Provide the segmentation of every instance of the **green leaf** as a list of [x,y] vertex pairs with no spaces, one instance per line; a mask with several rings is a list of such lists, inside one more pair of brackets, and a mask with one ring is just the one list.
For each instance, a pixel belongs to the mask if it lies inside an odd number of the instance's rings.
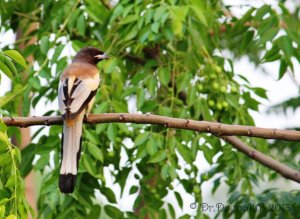
[[21,65],[22,67],[26,68],[27,66],[25,59],[23,57],[18,51],[14,50],[7,50],[3,52],[5,54],[17,63]]
[[253,39],[255,35],[255,31],[251,31],[253,30],[249,31],[246,31],[243,35],[243,39],[239,46],[239,53],[244,53],[242,52],[247,51],[247,48],[252,44],[248,43],[254,40]]
[[145,99],[145,93],[143,88],[141,88],[137,90],[137,109],[140,110],[140,109],[144,103]]
[[99,205],[95,205],[90,209],[92,209],[88,215],[87,214],[87,218],[99,218],[101,214],[101,207]]
[[73,40],[72,42],[72,46],[74,49],[74,50],[78,51],[83,47],[84,47],[85,44],[81,41],[79,40]]
[[0,67],[4,74],[5,74],[12,80],[14,80],[12,73],[16,75],[17,77],[17,70],[15,66],[11,60],[11,59],[1,53],[0,54],[0,65],[1,63]]
[[49,48],[50,45],[49,36],[46,36],[46,35],[42,37],[40,41],[40,48],[41,52],[45,55],[47,55]]
[[60,56],[62,51],[65,47],[65,45],[61,44],[59,45],[55,48],[55,49],[54,53],[52,57],[53,62],[54,61],[58,60],[59,56]]
[[37,90],[39,90],[41,87],[40,81],[38,77],[36,75],[35,77],[31,77],[28,81],[30,85],[33,85],[31,86]]
[[162,150],[155,153],[155,154],[151,156],[148,162],[149,163],[157,163],[163,161],[167,156],[166,151],[164,150]]
[[203,24],[206,26],[208,25],[207,22],[205,15],[206,13],[200,6],[193,4],[195,5],[191,5],[190,7],[194,12],[195,14],[201,22]]
[[101,104],[96,106],[94,110],[95,113],[98,114],[107,112],[108,106],[109,106],[108,102],[104,101],[106,102],[102,102]]
[[129,192],[130,195],[135,194],[138,190],[139,188],[136,186],[132,186]]
[[230,105],[236,109],[239,109],[240,105],[239,104],[239,98],[236,96],[230,95],[226,95],[226,100]]
[[153,31],[156,35],[159,31],[159,27],[160,27],[159,23],[153,23],[151,26],[152,33]]
[[204,103],[202,100],[202,104],[203,103],[201,107],[202,107],[202,114],[205,120],[210,121],[212,117],[209,110],[207,103]]
[[172,111],[169,107],[159,106],[159,115],[165,116],[169,116],[172,117]]
[[288,66],[287,62],[283,59],[281,59],[280,62],[279,74],[278,79],[279,80],[283,77],[287,70]]
[[162,179],[166,180],[168,178],[169,174],[169,165],[168,164],[164,164],[161,169],[161,175]]
[[164,13],[165,13],[167,9],[161,5],[161,6],[156,8],[155,11],[153,19],[154,17],[154,21],[159,21]]
[[218,178],[214,181],[214,185],[212,190],[212,194],[214,194],[219,186],[221,185],[221,177]]
[[106,187],[101,187],[100,190],[103,195],[107,198],[109,202],[114,203],[116,203],[116,198],[114,193],[110,188]]
[[117,219],[121,218],[123,214],[122,213],[119,209],[115,207],[110,205],[106,205],[105,207],[104,205],[104,209],[106,213],[106,214],[112,218]]
[[277,60],[281,57],[280,52],[279,54],[280,48],[276,45],[274,45],[271,49],[267,51],[262,59],[263,62],[271,62]]
[[120,195],[121,197],[124,191],[125,185],[126,185],[128,176],[131,170],[131,167],[125,167],[127,168],[122,168],[122,170],[120,170],[116,176],[115,181],[119,184],[121,188],[121,193]]
[[78,31],[80,35],[84,36],[85,34],[86,24],[85,19],[83,14],[81,14],[77,20],[76,25]]
[[2,123],[0,119],[0,132],[6,132],[7,130],[7,126],[3,123]]
[[150,138],[147,143],[146,145],[146,149],[148,154],[151,155],[155,154],[157,152],[158,148],[156,141],[155,142],[154,138]]
[[138,146],[144,143],[149,137],[149,132],[143,132],[145,133],[141,133],[135,138],[134,145],[137,146]]
[[181,209],[183,209],[183,201],[181,196],[176,190],[174,193],[177,201]]
[[176,179],[177,175],[176,170],[174,166],[169,166],[168,171],[170,177],[172,181]]
[[145,67],[144,65],[145,69],[149,68],[148,69],[158,66],[158,64],[159,64],[157,60],[153,59],[150,59],[150,60],[146,62]]
[[151,101],[152,100],[148,101],[145,101],[145,102],[140,109],[143,113],[152,112],[156,109],[158,105],[156,101]]
[[293,50],[292,41],[289,37],[285,35],[286,36],[281,36],[281,37],[277,39],[278,44],[279,48],[283,51],[286,56],[286,59],[290,59],[292,54],[293,54]]
[[4,96],[5,97],[0,97],[0,108],[7,104],[9,102],[14,99],[24,91],[26,87],[22,87],[21,85],[17,84],[12,92],[9,93]]
[[249,92],[244,92],[246,93],[242,93],[244,94],[242,95],[246,103],[249,108],[254,110],[257,111],[258,111],[258,107],[259,103],[258,101],[252,98]]
[[154,97],[155,95],[156,90],[157,86],[157,81],[156,77],[152,76],[150,76],[147,81],[146,84],[147,82],[147,89],[151,96]]
[[112,73],[115,69],[118,63],[116,58],[109,58],[111,59],[104,61],[106,62],[102,62],[104,71],[107,73]]
[[39,159],[34,166],[35,171],[36,170],[40,170],[44,169],[49,162],[50,157],[48,153],[47,155],[45,155],[39,158]]
[[139,41],[140,43],[144,43],[148,38],[151,32],[150,29],[151,31],[151,27],[149,23],[147,26],[146,24],[145,28],[144,26],[140,32],[139,30]]
[[130,134],[130,132],[127,125],[123,123],[117,123],[117,126],[120,132],[124,133],[128,135]]
[[[0,135],[0,152],[3,152],[7,150],[9,146],[9,141],[7,135],[3,132],[1,130]],[[0,162],[1,164],[1,160]]]
[[144,80],[146,76],[147,75],[145,71],[140,71],[142,72],[139,72],[136,74],[135,75],[131,80],[131,82],[133,85],[137,85],[140,81]]
[[192,164],[193,160],[193,158],[191,154],[191,150],[189,149],[185,146],[181,144],[177,144],[177,147],[178,151],[187,163]]
[[147,154],[147,152],[146,147],[138,147],[136,158],[136,159],[140,159],[144,158]]
[[168,203],[168,207],[170,215],[172,219],[175,219],[176,217],[175,211],[173,207],[170,203]]
[[187,13],[188,11],[188,7],[186,6],[172,6],[171,8],[170,6],[172,21],[172,29],[175,35],[182,37],[183,33],[183,22],[186,18]]
[[112,123],[109,123],[107,131],[107,135],[108,137],[111,141],[115,141],[116,134],[117,130],[116,129],[116,125]]
[[35,144],[29,144],[21,151],[22,157],[20,168],[20,172],[23,177],[27,175],[32,169],[32,163],[35,156],[35,152],[36,146]]
[[279,30],[277,27],[272,27],[268,29],[267,30],[263,35],[262,35],[260,39],[260,43],[263,44],[269,41],[272,41],[273,39],[277,34]]
[[3,62],[0,58],[0,69],[5,75],[11,79],[13,79],[13,76],[11,71],[4,62],[4,60]]
[[95,167],[95,163],[94,165],[93,160],[91,156],[87,154],[84,154],[82,157],[82,161],[84,166],[89,174],[97,178],[98,178],[97,171]]
[[[182,216],[177,219],[189,219],[190,217],[190,215],[186,214]],[[209,218],[205,216],[207,215],[203,215],[204,218],[207,219]]]
[[3,166],[4,166],[11,162],[11,157],[9,153],[2,153],[4,154],[0,154],[0,167]]
[[112,101],[111,103],[115,112],[120,113],[124,113],[128,112],[128,109],[127,104],[123,103],[125,102],[117,101]]
[[252,88],[252,89],[256,95],[266,99],[268,99],[266,92],[267,92],[264,88],[256,87]]
[[13,214],[10,214],[10,215],[5,218],[7,219],[17,219],[17,216]]
[[92,143],[88,142],[87,144],[87,148],[90,154],[95,158],[103,163],[104,159],[103,154],[101,149]]
[[272,9],[270,5],[263,5],[261,8],[257,9],[256,13],[254,18],[260,20],[264,17],[262,16],[265,16],[265,14],[269,13]]
[[[1,205],[3,206],[0,206],[0,218],[3,218],[5,214],[5,205]],[[2,198],[1,197],[1,199],[2,199]]]
[[190,84],[191,74],[187,72],[185,72],[183,73],[176,78],[176,82],[177,92],[179,92],[185,90],[188,86]]
[[168,41],[172,41],[174,37],[174,33],[172,31],[171,27],[166,26],[167,27],[165,27],[162,29],[162,33],[164,36]]
[[196,91],[196,87],[191,85],[191,86],[188,87],[187,96],[187,102],[188,106],[192,106],[197,98]]
[[170,83],[171,74],[168,68],[163,68],[161,66],[158,70],[158,76],[160,81],[163,85],[168,86],[169,81]]
[[84,135],[87,140],[92,143],[96,145],[99,143],[99,137],[95,131],[93,130],[85,129],[84,131]]
[[[197,120],[202,112],[202,109],[203,101],[199,99],[196,99],[194,102],[194,110],[195,108],[194,116],[195,120],[196,118]],[[181,115],[180,118],[183,118]],[[184,111],[183,112],[184,114]]]
[[137,196],[137,197],[134,202],[133,209],[137,209],[140,205],[141,203],[143,198],[141,197],[143,196]]
[[92,19],[96,22],[102,24],[107,16],[107,9],[101,1],[93,0],[86,0],[84,1],[88,3],[87,6],[86,10],[89,16]]
[[10,176],[5,185],[5,187],[10,189],[16,186],[15,185],[15,184],[17,180],[16,177],[18,176],[14,175],[10,175]]
[[165,208],[164,210],[163,208],[159,210],[157,216],[157,218],[167,218],[167,214]]
[[124,39],[125,40],[127,41],[132,39],[137,36],[138,32],[138,30],[137,26],[132,26],[134,27],[130,28],[130,30],[126,35]]
[[140,18],[139,17],[138,15],[129,15],[127,16],[118,23],[124,25],[125,24],[132,23]]
[[213,164],[213,159],[212,161],[214,154],[213,150],[209,148],[209,147],[204,144],[204,145],[201,146],[201,148],[204,154],[204,156],[208,162],[209,164]]

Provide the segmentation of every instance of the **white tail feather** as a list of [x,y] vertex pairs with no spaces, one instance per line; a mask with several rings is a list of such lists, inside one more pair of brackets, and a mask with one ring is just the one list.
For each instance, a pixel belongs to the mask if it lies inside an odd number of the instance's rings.
[[82,132],[82,128],[84,112],[81,112],[75,120],[74,118],[74,123],[72,126],[68,126],[66,121],[64,121],[63,134],[64,134],[63,141],[63,149],[61,165],[60,174],[71,174],[76,175],[77,173],[77,154],[80,153],[80,148]]

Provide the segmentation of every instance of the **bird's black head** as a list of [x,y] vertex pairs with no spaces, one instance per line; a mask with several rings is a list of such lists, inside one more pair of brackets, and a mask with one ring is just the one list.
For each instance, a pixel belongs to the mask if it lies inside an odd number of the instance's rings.
[[73,62],[81,62],[88,63],[93,65],[97,65],[98,62],[104,59],[108,59],[108,57],[105,53],[94,47],[84,47],[77,53],[73,60]]

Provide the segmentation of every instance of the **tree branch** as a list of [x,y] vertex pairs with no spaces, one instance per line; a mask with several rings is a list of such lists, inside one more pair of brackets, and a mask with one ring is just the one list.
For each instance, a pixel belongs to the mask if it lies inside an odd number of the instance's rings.
[[144,65],[146,64],[146,60],[145,60],[141,58],[128,53],[125,53],[124,56],[126,58],[130,60],[131,60],[131,61],[143,66]]
[[[84,122],[89,124],[117,122],[124,123],[151,124],[162,125],[166,127],[173,128],[192,130],[199,132],[211,133],[223,139],[232,145],[232,146],[252,159],[271,169],[272,169],[280,174],[284,177],[300,183],[300,172],[297,171],[252,148],[237,138],[231,135],[234,135],[256,137],[271,139],[279,139],[293,141],[300,141],[300,132],[291,130],[282,130],[276,129],[260,128],[249,126],[231,125],[214,122],[200,121],[167,117],[166,116],[162,116],[147,114],[112,113],[105,113],[103,114],[93,114],[86,118]],[[34,117],[4,117],[2,118],[5,124],[9,126],[17,126],[24,127],[38,125],[61,125],[63,121],[60,116],[50,116],[38,117],[32,116]]]
[[[109,123],[113,122],[128,123],[151,124],[163,125],[170,128],[174,128],[192,130],[199,132],[203,132],[210,133],[220,136],[233,136],[231,135],[239,136],[256,137],[268,139],[276,139],[290,141],[300,141],[300,131],[264,128],[260,128],[251,126],[231,125],[214,122],[190,120],[191,119],[184,119],[174,118],[149,114],[140,114],[118,113],[106,113],[102,114],[91,114],[86,120],[85,118],[85,123],[91,124],[102,123]],[[58,125],[62,124],[63,119],[59,116],[52,116],[38,117],[32,116],[34,117],[3,117],[4,123],[9,126],[14,126],[25,127],[37,125]]]
[[227,142],[231,144],[232,146],[252,159],[271,169],[272,169],[277,172],[281,175],[286,178],[294,181],[300,183],[300,172],[293,169],[268,156],[254,149],[246,144],[236,137],[234,136],[216,136],[223,139]]

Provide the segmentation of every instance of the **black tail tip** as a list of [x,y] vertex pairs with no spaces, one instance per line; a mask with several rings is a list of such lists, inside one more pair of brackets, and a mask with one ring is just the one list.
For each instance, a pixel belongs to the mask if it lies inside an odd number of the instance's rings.
[[68,174],[60,174],[59,179],[59,188],[62,193],[67,194],[72,193],[74,190],[76,182],[76,175],[70,174],[70,173]]

